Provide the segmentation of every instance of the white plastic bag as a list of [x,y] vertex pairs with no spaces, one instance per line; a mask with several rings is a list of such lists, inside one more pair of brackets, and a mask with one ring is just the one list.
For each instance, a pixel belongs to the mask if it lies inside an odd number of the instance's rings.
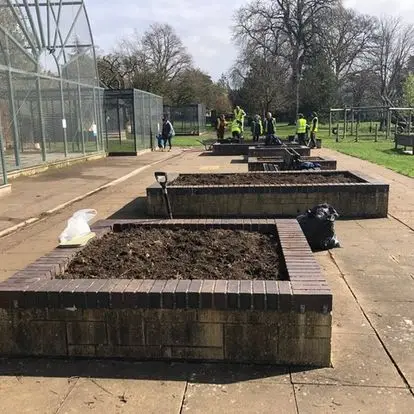
[[59,242],[62,243],[67,242],[73,239],[73,238],[86,235],[90,233],[90,228],[88,223],[97,215],[97,211],[93,209],[83,209],[75,212],[69,220],[65,229],[59,236]]

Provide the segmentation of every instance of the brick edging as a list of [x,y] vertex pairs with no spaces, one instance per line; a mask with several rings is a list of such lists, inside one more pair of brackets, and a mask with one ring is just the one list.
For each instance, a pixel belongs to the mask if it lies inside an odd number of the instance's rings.
[[265,232],[277,229],[288,274],[289,280],[276,281],[200,280],[162,280],[54,279],[54,277],[64,271],[71,260],[82,248],[57,248],[0,284],[0,308],[46,308],[83,309],[108,308],[112,309],[135,308],[247,310],[290,312],[298,312],[313,311],[328,314],[332,309],[332,294],[296,220],[249,219],[234,220],[196,219],[194,220],[103,220],[96,223],[91,229],[100,237],[109,232],[122,230],[137,225],[187,228],[192,229],[223,228]]

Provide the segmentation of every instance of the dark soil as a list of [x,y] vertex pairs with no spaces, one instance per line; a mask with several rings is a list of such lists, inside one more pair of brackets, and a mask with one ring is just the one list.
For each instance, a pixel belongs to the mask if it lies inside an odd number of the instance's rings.
[[134,279],[215,279],[272,280],[285,278],[286,274],[283,263],[280,259],[280,248],[276,235],[254,232],[214,229],[201,231],[158,229],[141,227],[129,231],[107,234],[101,239],[92,241],[71,262],[68,269],[60,278],[71,279],[83,278],[94,279],[113,278]]
[[322,174],[316,173],[304,174],[292,173],[288,174],[270,173],[240,173],[236,174],[195,174],[181,175],[169,184],[173,186],[179,185],[186,186],[209,185],[249,185],[272,184],[276,185],[281,184],[318,184],[351,183],[361,182],[359,179],[349,174],[339,173]]

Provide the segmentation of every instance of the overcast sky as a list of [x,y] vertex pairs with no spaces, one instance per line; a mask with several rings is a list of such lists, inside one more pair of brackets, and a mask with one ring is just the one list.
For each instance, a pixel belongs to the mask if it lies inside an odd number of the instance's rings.
[[[203,2],[196,0],[134,0],[85,0],[86,5],[91,22],[95,44],[106,52],[110,52],[121,38],[130,34],[136,29],[140,32],[145,31],[151,23],[157,22],[168,23],[173,26],[194,58],[196,66],[209,73],[215,81],[222,73],[228,70],[236,56],[237,52],[231,42],[231,33],[230,29],[234,12],[240,5],[246,4],[246,0],[233,0],[224,2],[223,0],[210,0]],[[401,15],[408,21],[414,24],[414,0],[345,0],[345,5],[356,9],[361,12],[379,16],[383,14]]]

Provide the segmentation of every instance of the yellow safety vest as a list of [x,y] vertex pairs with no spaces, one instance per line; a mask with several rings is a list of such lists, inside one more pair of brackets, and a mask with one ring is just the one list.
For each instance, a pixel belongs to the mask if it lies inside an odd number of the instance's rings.
[[234,113],[235,119],[242,121],[243,121],[244,118],[246,114],[243,109],[240,108],[240,109],[238,112],[235,108]]
[[239,123],[238,124],[237,120],[234,120],[231,125],[231,132],[236,132],[240,133],[241,131],[241,129]]
[[314,132],[318,132],[318,119],[316,116],[314,119],[313,117],[312,123],[312,127],[313,129],[313,124],[316,119],[316,121],[315,126],[313,130],[311,131]]
[[297,122],[297,134],[306,133],[306,125],[307,127],[306,119],[302,118],[299,118]]

